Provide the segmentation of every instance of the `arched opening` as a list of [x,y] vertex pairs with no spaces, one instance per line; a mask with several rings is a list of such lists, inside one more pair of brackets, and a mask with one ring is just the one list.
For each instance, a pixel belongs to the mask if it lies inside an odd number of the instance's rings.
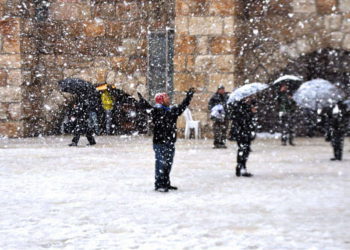
[[[304,81],[307,81],[319,78],[327,80],[332,83],[335,84],[345,92],[347,96],[350,96],[350,52],[348,51],[330,48],[323,48],[302,56],[288,63],[286,67],[272,76],[268,81],[271,83],[280,76],[286,74],[297,75],[302,77]],[[259,121],[261,131],[278,132],[280,129],[278,121],[278,108],[276,103],[277,91],[271,91],[267,96],[263,96],[260,105]],[[312,112],[309,110],[298,109],[295,115],[295,128],[297,135],[306,135],[310,133],[310,131],[317,132],[317,127],[316,122],[317,118],[316,111]]]
[[287,74],[294,74],[302,76],[305,81],[320,78],[327,80],[333,83],[340,83],[339,85],[349,96],[350,78],[350,52],[348,51],[330,48],[324,48],[305,55],[301,56],[297,59],[289,63],[285,69],[278,73],[278,75]]

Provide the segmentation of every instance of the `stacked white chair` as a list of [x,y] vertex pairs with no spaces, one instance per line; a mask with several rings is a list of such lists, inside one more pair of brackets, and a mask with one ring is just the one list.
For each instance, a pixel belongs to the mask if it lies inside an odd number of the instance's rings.
[[198,119],[197,121],[193,120],[191,112],[187,107],[183,114],[185,118],[186,123],[185,130],[185,139],[189,139],[190,137],[191,129],[194,129],[195,133],[195,139],[199,139],[201,135],[200,126],[200,122]]

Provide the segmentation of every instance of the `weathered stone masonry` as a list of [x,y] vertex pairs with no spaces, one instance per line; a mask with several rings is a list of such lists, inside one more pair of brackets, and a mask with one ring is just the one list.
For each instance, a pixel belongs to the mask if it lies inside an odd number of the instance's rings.
[[318,66],[318,72],[324,72],[329,73],[330,80],[343,82],[348,92],[350,85],[350,55],[340,56],[334,66],[329,57],[323,55],[322,61],[309,61],[308,55],[317,56],[317,51],[328,48],[346,52],[350,50],[350,33],[349,29],[350,17],[350,1],[346,0],[271,0],[267,1],[243,0],[176,0],[175,25],[176,23],[175,90],[179,91],[184,90],[189,84],[197,86],[200,91],[196,96],[192,108],[196,119],[200,119],[206,131],[209,131],[210,124],[206,103],[219,84],[224,84],[230,92],[233,88],[250,82],[270,82],[282,73],[288,73],[299,74],[307,80],[315,76],[310,72]]
[[36,1],[0,0],[0,8],[2,19],[0,28],[2,45],[0,60],[1,75],[0,126],[0,134],[14,137],[53,133],[52,128],[56,127],[59,120],[55,111],[60,110],[64,101],[57,89],[57,81],[66,77],[80,77],[93,83],[108,82],[117,84],[121,88],[132,94],[136,92],[146,93],[147,47],[147,32],[154,30],[163,30],[173,22],[172,4],[168,1],[161,1],[127,0],[123,1],[107,0],[64,0]]
[[[175,27],[174,88],[176,103],[183,97],[183,91],[192,86],[197,87],[198,91],[191,105],[194,117],[201,120],[205,132],[210,130],[210,122],[208,118],[207,102],[219,84],[224,84],[230,92],[234,87],[250,82],[269,82],[282,73],[298,73],[306,79],[313,76],[310,72],[317,67],[319,72],[331,70],[330,74],[333,80],[345,81],[349,79],[350,72],[348,52],[350,51],[350,0],[191,0],[123,0],[52,0],[48,1],[34,0],[0,0],[0,100],[0,135],[13,137],[49,134],[57,119],[55,110],[59,110],[64,100],[57,90],[57,80],[67,77],[80,77],[95,83],[106,81],[116,84],[130,93],[147,92],[147,31],[152,30],[163,30],[167,27]],[[324,53],[322,49],[335,50],[343,55],[334,65],[322,54],[322,65],[316,65],[308,57]],[[183,127],[185,123],[181,119],[178,126]]]

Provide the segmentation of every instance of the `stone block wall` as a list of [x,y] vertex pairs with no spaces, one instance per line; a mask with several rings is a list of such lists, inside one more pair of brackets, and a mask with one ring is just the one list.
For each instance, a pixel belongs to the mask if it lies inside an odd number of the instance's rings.
[[[48,111],[44,108],[41,116],[46,118],[44,124],[58,119],[50,114],[59,114],[51,110],[61,107],[57,103],[57,98],[62,101],[54,90],[58,80],[70,77],[77,77],[91,82],[95,84],[105,82],[111,83],[131,94],[138,92],[147,94],[147,31],[164,29],[173,22],[171,4],[167,1],[146,1],[132,0],[122,1],[100,0],[82,1],[52,0],[48,9],[48,18],[37,25],[37,40],[41,41],[38,45],[39,55],[36,75],[40,76],[38,80],[49,98],[44,98],[42,106],[49,107]],[[49,132],[51,128],[44,125],[45,129]]]
[[[243,10],[245,6],[241,4],[239,13],[245,13],[241,15],[237,15],[236,30],[238,34],[245,34],[238,38],[240,50],[237,59],[237,79],[239,84],[256,81],[265,82],[269,82],[282,72],[288,71],[287,66],[294,63],[297,64],[299,58],[321,49],[325,48],[329,48],[347,51],[350,50],[349,42],[350,2],[346,0],[274,0],[265,5],[259,4],[251,5],[249,12]],[[301,68],[300,75],[306,76]]]
[[[307,78],[309,69],[298,66],[298,59],[321,49],[328,48],[344,51],[350,51],[350,36],[349,32],[350,14],[350,0],[276,0],[266,1],[244,0],[176,0],[176,15],[175,19],[176,31],[175,64],[175,90],[179,93],[190,86],[198,87],[198,99],[202,98],[200,105],[191,106],[195,117],[207,117],[202,121],[205,136],[211,136],[210,128],[211,124],[208,115],[207,102],[219,84],[225,85],[228,91],[232,91],[233,88],[251,82],[260,82],[269,83],[282,73],[297,73]],[[179,126],[184,126],[184,122],[180,122]],[[296,67],[290,68],[291,63]]]
[[[23,135],[23,114],[22,99],[23,101],[22,92],[22,76],[21,71],[22,67],[21,50],[21,42],[20,38],[22,21],[21,20],[21,15],[16,8],[14,4],[9,5],[4,1],[0,1],[0,79],[0,136],[5,136],[15,137]],[[8,16],[9,12],[13,15]]]
[[[132,94],[137,91],[147,94],[147,32],[151,30],[161,30],[173,25],[173,3],[167,0],[153,1],[127,0],[123,1],[109,0],[52,0],[42,1],[20,0],[0,0],[0,13],[9,21],[13,19],[19,23],[14,35],[9,36],[1,34],[6,31],[5,24],[0,26],[1,42],[0,60],[1,92],[7,99],[1,99],[0,120],[0,136],[33,136],[54,133],[53,127],[57,129],[66,99],[58,90],[57,81],[69,77],[78,77],[96,84],[104,82],[112,83]],[[19,122],[19,119],[24,127],[19,127],[20,134],[13,134],[11,129],[6,129],[9,122]],[[9,79],[14,78],[14,74],[18,74],[19,78],[8,87]],[[21,117],[13,115],[20,109]],[[15,94],[14,90],[18,90],[20,94]]]
[[[174,82],[174,87],[176,94],[176,100],[180,101],[185,90],[192,86],[197,88],[197,92],[191,105],[193,116],[195,120],[201,120],[202,125],[202,129],[204,136],[210,136],[210,121],[208,115],[207,104],[212,94],[216,91],[218,86],[222,84],[231,92],[235,85],[235,62],[237,47],[237,41],[234,30],[236,5],[234,0],[177,0],[175,8],[176,15],[175,20],[175,31],[176,35],[175,44],[175,54],[174,63],[175,67]],[[179,122],[179,127],[184,127],[184,122],[181,118]]]
[[[51,0],[43,1],[21,0],[0,0],[0,110],[0,136],[26,136],[44,134],[50,134],[61,113],[65,100],[57,88],[57,81],[67,77],[79,77],[94,83],[107,82],[112,83],[132,94],[136,92],[147,93],[147,31],[152,30],[159,30],[175,26],[174,86],[176,103],[182,98],[185,90],[192,86],[198,90],[191,106],[195,119],[200,119],[206,136],[210,135],[210,122],[206,103],[221,83],[230,91],[235,87],[250,82],[269,82],[281,73],[290,70],[298,70],[301,75],[305,74],[303,67],[290,68],[291,62],[297,65],[299,59],[323,48],[331,48],[343,51],[350,51],[350,2],[346,0],[273,0],[267,1],[245,0],[123,0]],[[184,122],[180,120],[179,125],[183,128]],[[343,63],[343,69],[348,64]]]

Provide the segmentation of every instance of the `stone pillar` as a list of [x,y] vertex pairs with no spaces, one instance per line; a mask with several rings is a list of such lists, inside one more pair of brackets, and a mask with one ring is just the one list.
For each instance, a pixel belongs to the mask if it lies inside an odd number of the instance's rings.
[[[205,136],[211,136],[207,106],[209,99],[212,95],[217,90],[217,86],[222,84],[226,87],[227,91],[232,91],[235,85],[234,79],[236,40],[234,36],[234,22],[235,0],[176,0],[175,16],[175,31],[176,35],[175,44],[175,75],[174,82],[176,101],[180,101],[183,96],[184,91],[191,87],[197,87],[197,92],[191,105],[193,116],[196,120],[201,120],[203,131]],[[180,119],[179,126],[184,127],[184,121]]]
[[12,17],[14,18],[8,17],[10,18],[5,18],[0,21],[0,137],[6,136],[7,137],[18,137],[23,136],[23,127],[22,96],[22,88],[21,90],[22,80],[21,68],[22,64],[21,55],[20,37],[21,23],[20,18]]

